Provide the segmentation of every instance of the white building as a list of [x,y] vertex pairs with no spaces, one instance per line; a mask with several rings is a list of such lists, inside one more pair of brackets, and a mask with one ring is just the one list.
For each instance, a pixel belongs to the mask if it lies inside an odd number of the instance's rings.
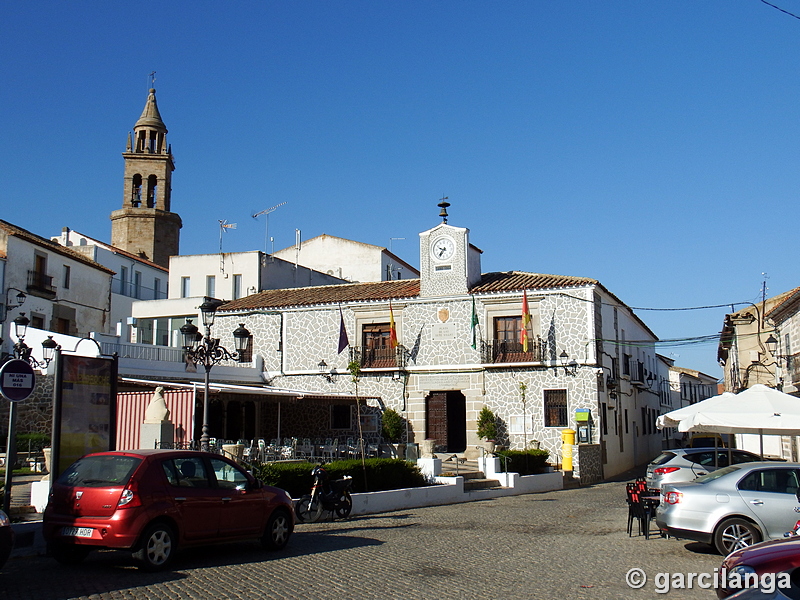
[[273,256],[352,282],[362,282],[383,281],[397,279],[411,279],[419,277],[419,271],[385,248],[329,235],[323,234],[296,245],[275,252]]
[[[576,473],[587,482],[616,474],[652,459],[661,449],[661,436],[654,424],[661,408],[656,373],[655,334],[623,303],[594,279],[518,272],[480,273],[480,251],[469,243],[469,231],[443,223],[420,235],[421,278],[266,291],[230,302],[218,312],[215,329],[225,336],[223,344],[233,344],[229,333],[242,321],[253,334],[253,356],[263,363],[264,377],[274,386],[336,396],[354,392],[348,365],[354,360],[360,367],[358,393],[374,411],[392,406],[407,419],[409,443],[433,438],[440,452],[477,454],[476,419],[484,405],[496,413],[500,429],[499,443],[518,449],[535,441],[550,452],[554,462],[562,462],[562,430],[570,428],[579,432],[574,461]],[[302,437],[305,431],[338,430],[341,436],[359,434],[352,407],[344,403],[319,412],[303,401],[283,407],[281,417],[285,432]],[[526,300],[530,316],[527,348],[520,342]],[[349,339],[349,351],[338,352],[342,319]],[[364,420],[370,438],[380,435],[371,419]],[[400,346],[392,349],[392,321]]]
[[198,309],[205,296],[227,300],[234,300],[263,290],[306,286],[329,285],[343,283],[342,279],[266,255],[258,250],[249,252],[175,256],[170,257],[169,282],[169,291],[167,300],[133,303],[131,314],[135,329],[133,342],[176,347],[180,345],[179,330],[186,322],[186,318],[199,319]]
[[116,273],[112,281],[111,316],[112,328],[110,332],[124,342],[133,341],[131,319],[133,302],[137,300],[157,300],[167,298],[168,269],[131,253],[65,227],[60,236],[52,237],[52,240],[75,251],[112,270]]
[[[0,275],[0,288],[2,292],[0,316],[5,323],[0,335],[4,341],[4,351],[10,351],[13,341],[8,328],[14,318],[24,311],[33,328],[80,336],[92,332],[109,333],[111,329],[111,283],[114,272],[80,253],[0,219],[0,255],[2,259]],[[20,307],[17,297],[25,300]]]

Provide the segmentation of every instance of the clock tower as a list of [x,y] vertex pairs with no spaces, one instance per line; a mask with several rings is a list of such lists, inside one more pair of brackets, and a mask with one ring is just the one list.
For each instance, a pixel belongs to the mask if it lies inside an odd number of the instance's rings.
[[123,202],[120,210],[113,211],[111,215],[112,227],[111,244],[162,266],[169,267],[169,257],[179,253],[179,234],[182,224],[180,216],[170,211],[171,195],[171,176],[174,169],[174,161],[170,146],[166,142],[167,129],[161,118],[156,101],[155,89],[150,89],[144,109],[134,127],[133,138],[129,133],[126,151],[123,156],[125,162]]
[[456,227],[447,224],[447,207],[450,205],[445,197],[440,204],[443,222],[430,230],[420,233],[420,297],[466,295],[470,289],[481,277],[480,261],[480,250],[469,244],[469,229]]

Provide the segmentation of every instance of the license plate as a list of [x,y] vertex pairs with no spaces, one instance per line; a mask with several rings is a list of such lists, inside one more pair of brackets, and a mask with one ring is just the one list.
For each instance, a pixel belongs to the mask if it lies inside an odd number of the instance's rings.
[[91,538],[93,533],[93,528],[65,527],[64,527],[61,531],[61,536],[72,537]]

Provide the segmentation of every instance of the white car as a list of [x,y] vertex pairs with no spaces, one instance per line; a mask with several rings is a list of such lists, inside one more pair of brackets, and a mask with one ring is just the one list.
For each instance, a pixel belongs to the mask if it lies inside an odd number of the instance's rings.
[[657,527],[674,537],[689,539],[711,544],[723,555],[767,539],[779,539],[794,526],[800,515],[800,499],[797,492],[800,487],[800,463],[753,462],[725,467],[703,476],[690,483],[663,484],[656,514]]
[[707,447],[705,448],[692,448],[664,450],[661,454],[647,465],[646,478],[648,488],[657,489],[666,483],[673,483],[688,482],[730,464],[738,464],[761,461],[759,455],[744,450]]

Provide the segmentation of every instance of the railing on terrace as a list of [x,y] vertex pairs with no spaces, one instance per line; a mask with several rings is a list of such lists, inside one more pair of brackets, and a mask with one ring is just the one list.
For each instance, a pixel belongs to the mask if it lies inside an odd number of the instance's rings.
[[534,362],[541,362],[545,360],[546,350],[546,343],[538,336],[528,342],[527,353],[523,348],[522,342],[503,340],[490,340],[482,342],[481,347],[482,363]]
[[166,299],[167,295],[166,290],[158,290],[144,286],[134,284],[136,282],[126,281],[116,277],[112,279],[112,293],[119,294],[125,296],[142,300],[153,300]]
[[180,348],[140,344],[126,344],[106,342],[101,342],[101,347],[104,354],[111,354],[116,353],[121,358],[126,358],[151,361],[164,362],[184,362],[184,350]]

